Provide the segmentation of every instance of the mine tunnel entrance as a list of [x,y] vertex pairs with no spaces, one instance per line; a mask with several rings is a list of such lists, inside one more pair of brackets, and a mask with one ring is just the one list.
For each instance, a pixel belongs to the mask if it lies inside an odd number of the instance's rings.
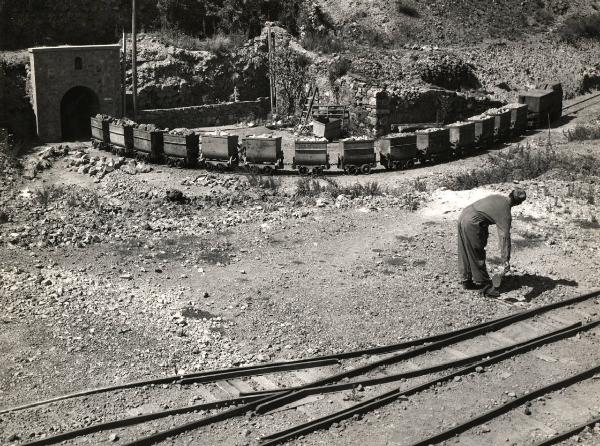
[[99,112],[99,100],[97,96],[90,88],[80,86],[69,89],[61,101],[61,118],[62,140],[67,141],[86,139],[91,136],[90,117]]

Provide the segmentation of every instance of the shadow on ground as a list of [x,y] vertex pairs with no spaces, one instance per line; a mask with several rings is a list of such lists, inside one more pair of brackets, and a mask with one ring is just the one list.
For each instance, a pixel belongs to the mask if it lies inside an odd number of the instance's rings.
[[578,286],[578,282],[573,280],[563,279],[553,279],[549,277],[533,274],[524,274],[522,275],[505,277],[500,288],[501,293],[506,293],[518,290],[525,287],[532,288],[523,296],[527,301],[531,301],[547,291],[552,290],[558,286],[565,286],[574,287]]

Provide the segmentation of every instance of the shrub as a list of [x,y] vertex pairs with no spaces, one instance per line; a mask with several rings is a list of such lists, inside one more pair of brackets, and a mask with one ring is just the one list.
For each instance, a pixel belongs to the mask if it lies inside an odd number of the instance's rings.
[[325,54],[336,53],[342,52],[345,48],[343,42],[338,38],[328,33],[308,32],[302,39],[301,43],[303,47],[311,51],[317,52],[321,52]]
[[351,65],[351,61],[345,58],[341,58],[334,61],[328,68],[328,78],[331,85],[333,85],[335,81],[343,76],[349,72]]
[[600,12],[595,13],[583,16],[578,14],[573,15],[566,19],[558,31],[559,35],[562,40],[570,43],[574,43],[579,40],[586,38],[596,38],[600,37]]
[[534,16],[535,20],[540,24],[545,25],[550,25],[554,23],[555,19],[555,18],[552,12],[544,8],[540,8],[535,11]]
[[273,62],[270,67],[276,79],[278,98],[277,104],[278,112],[284,115],[291,116],[295,114],[297,110],[305,102],[307,95],[305,85],[311,82],[309,71],[310,60],[305,56],[296,52],[288,47],[277,49],[273,58]]
[[396,0],[396,9],[398,13],[411,17],[419,17],[419,13],[416,9],[412,4],[412,3],[405,0]]
[[565,131],[564,133],[568,140],[569,141],[574,141],[595,140],[600,139],[600,122],[593,124],[580,124],[576,125],[573,129]]
[[527,144],[513,147],[508,150],[490,156],[486,167],[460,174],[445,181],[444,186],[451,190],[466,190],[490,184],[534,179],[551,170],[555,170],[557,174],[569,180],[579,175],[588,176],[600,176],[600,161],[591,156],[575,155],[556,152],[550,143],[542,149],[534,150]]

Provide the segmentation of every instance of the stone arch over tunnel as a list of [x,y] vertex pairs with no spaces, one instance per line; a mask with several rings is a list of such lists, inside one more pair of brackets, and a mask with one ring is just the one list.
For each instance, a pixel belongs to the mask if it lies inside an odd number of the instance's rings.
[[89,138],[91,134],[90,123],[90,117],[100,112],[100,103],[97,94],[88,87],[80,86],[75,86],[67,91],[62,98],[60,105],[61,128],[62,138],[63,141],[69,141]]

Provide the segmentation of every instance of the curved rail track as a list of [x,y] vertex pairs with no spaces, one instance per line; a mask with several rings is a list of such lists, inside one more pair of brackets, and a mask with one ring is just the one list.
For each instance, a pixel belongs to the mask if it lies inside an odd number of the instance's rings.
[[[406,428],[410,433],[392,444],[412,446],[436,444],[458,436],[461,444],[484,444],[468,437],[485,422],[488,430],[502,429],[502,419],[551,395],[555,401],[563,398],[561,392],[585,388],[585,395],[600,394],[600,356],[600,289],[593,292],[454,331],[386,346],[300,360],[166,377],[93,389],[2,410],[2,424],[15,429],[33,418],[56,427],[50,432],[35,432],[21,445],[36,446],[56,444],[98,444],[111,432],[127,446],[153,445],[169,439],[177,444],[198,443],[190,440],[202,429],[202,444],[241,444],[276,445],[344,422],[351,426],[355,420],[388,404],[391,412],[410,401],[415,415],[423,411],[423,424]],[[536,381],[517,395],[473,413],[469,406],[458,412],[456,419],[445,420],[441,429],[439,423],[427,424],[425,414],[429,399],[467,390],[467,385],[481,381],[480,386],[499,386],[489,376],[530,364],[543,364],[545,374],[554,379]],[[538,431],[533,439],[517,444],[540,445],[554,444],[594,424],[599,414],[588,413],[593,403],[580,396],[567,403],[581,408],[572,415],[582,417],[571,421],[549,423],[543,417],[529,416],[524,423],[523,432],[529,432],[533,423]],[[239,433],[250,425],[260,436],[251,441]],[[165,401],[166,393],[170,408],[163,410],[149,410],[154,401]],[[185,405],[192,395],[200,402]],[[81,421],[82,407],[90,413]],[[511,423],[511,429],[519,432],[519,424]]]

